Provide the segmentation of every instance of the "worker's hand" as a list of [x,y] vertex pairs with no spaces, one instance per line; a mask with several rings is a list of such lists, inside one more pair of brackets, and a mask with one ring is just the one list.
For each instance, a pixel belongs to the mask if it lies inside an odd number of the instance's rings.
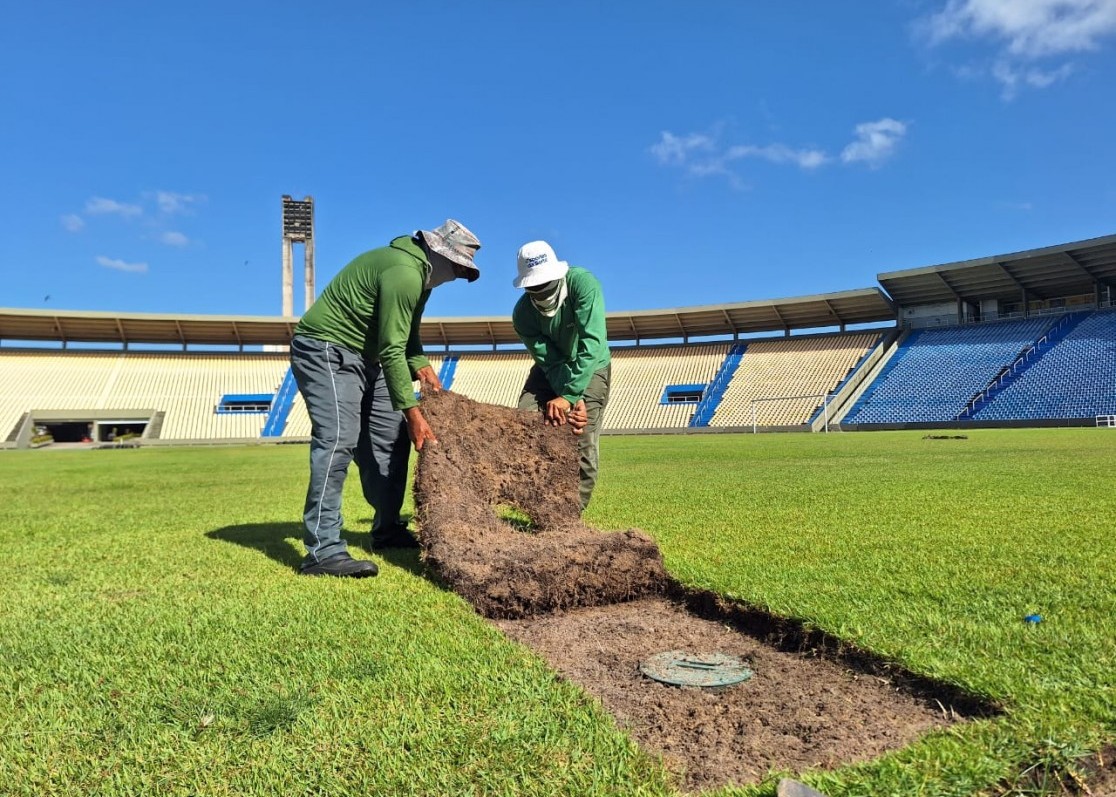
[[437,440],[431,428],[418,407],[411,407],[404,411],[410,439],[417,451],[422,451],[425,443],[437,444]]
[[574,405],[567,415],[567,420],[574,435],[579,435],[583,434],[588,423],[587,407],[583,398]]
[[546,408],[546,422],[551,425],[558,426],[565,424],[567,420],[567,415],[571,408],[571,402],[560,396],[548,401]]
[[417,370],[416,375],[421,387],[428,387],[431,392],[438,392],[443,389],[442,384],[437,374],[431,366],[427,366]]

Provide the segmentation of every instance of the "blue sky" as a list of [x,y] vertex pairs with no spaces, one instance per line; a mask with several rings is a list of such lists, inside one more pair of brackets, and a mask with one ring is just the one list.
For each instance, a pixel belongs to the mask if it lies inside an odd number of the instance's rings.
[[0,307],[266,315],[280,314],[280,196],[316,198],[318,289],[352,257],[404,233],[457,217],[481,237],[481,281],[452,283],[435,291],[426,315],[506,315],[519,294],[510,286],[518,245],[539,237],[601,278],[610,310],[652,309],[794,296],[875,286],[877,273],[1116,234],[1116,0],[868,0],[852,3],[739,0],[596,2],[259,2],[167,4],[123,1],[8,4],[0,37],[0,208],[6,231],[0,242]]

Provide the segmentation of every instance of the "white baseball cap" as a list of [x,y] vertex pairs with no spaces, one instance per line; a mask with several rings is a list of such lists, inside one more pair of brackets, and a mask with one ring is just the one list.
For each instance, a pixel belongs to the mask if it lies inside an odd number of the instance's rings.
[[558,260],[553,248],[544,241],[533,241],[523,245],[518,251],[517,260],[518,275],[513,281],[514,288],[528,288],[563,278],[570,267],[567,262]]

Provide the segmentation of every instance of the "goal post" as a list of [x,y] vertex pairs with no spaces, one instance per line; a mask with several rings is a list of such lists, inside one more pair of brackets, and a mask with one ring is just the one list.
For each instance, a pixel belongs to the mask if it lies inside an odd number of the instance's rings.
[[[820,394],[803,394],[757,398],[751,400],[751,413],[753,434],[758,433],[757,405],[783,401],[811,399],[822,399],[823,429],[825,433],[829,433],[829,418],[828,405],[833,394],[825,393]],[[806,423],[809,427],[809,418]]]

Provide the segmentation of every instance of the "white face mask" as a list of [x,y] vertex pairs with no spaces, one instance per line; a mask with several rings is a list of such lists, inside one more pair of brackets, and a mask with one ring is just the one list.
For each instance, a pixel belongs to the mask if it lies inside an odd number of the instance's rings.
[[528,295],[536,310],[545,317],[551,318],[555,316],[567,296],[567,285],[564,277],[551,284],[543,291],[527,291]]
[[434,252],[430,252],[429,257],[431,268],[428,274],[425,286],[426,289],[432,289],[444,283],[454,280],[456,276],[453,264],[446,258]]

